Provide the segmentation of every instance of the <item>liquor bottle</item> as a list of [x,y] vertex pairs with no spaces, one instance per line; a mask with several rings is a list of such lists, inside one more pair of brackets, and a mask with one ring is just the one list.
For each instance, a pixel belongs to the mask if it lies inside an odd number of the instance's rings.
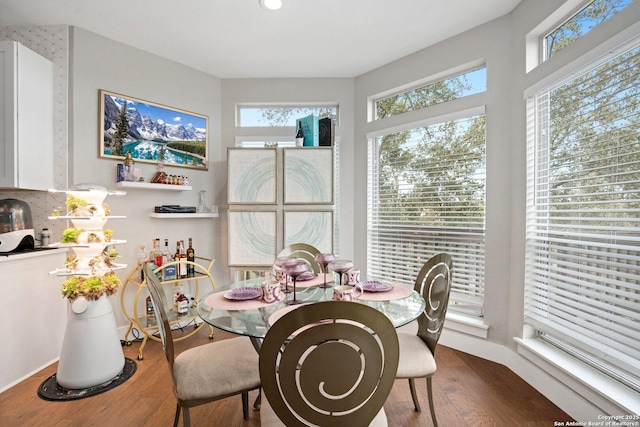
[[184,278],[187,277],[187,273],[186,264],[185,262],[187,257],[185,251],[184,245],[184,241],[181,240],[179,246],[179,255],[178,274],[180,278]]
[[171,260],[171,254],[169,250],[168,241],[169,240],[165,238],[164,241],[163,260],[164,263],[169,263]]
[[146,301],[146,315],[149,316],[153,316],[155,313],[153,303],[150,296],[147,296]]
[[302,147],[304,144],[304,135],[302,129],[301,122],[298,122],[298,126],[296,135],[295,140],[297,148],[298,147]]
[[147,261],[147,256],[144,245],[140,245],[138,254],[137,259],[138,267],[140,270],[140,282],[144,281],[145,278],[144,267]]
[[189,299],[185,296],[181,285],[180,289],[179,294],[176,300],[177,308],[177,312],[178,316],[187,314],[189,309]]
[[[192,239],[190,236],[189,241],[189,245],[186,251],[186,260],[192,263],[195,262],[195,251],[192,245]],[[193,277],[195,273],[195,266],[192,264],[187,264],[187,276],[189,277]]]

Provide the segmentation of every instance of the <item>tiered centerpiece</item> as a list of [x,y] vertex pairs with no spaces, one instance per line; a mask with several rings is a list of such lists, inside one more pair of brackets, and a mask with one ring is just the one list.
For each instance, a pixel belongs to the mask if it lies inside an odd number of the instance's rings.
[[68,190],[54,190],[67,192],[67,214],[63,216],[50,216],[49,219],[66,219],[71,225],[64,231],[60,242],[50,245],[69,249],[65,265],[50,273],[68,277],[62,285],[62,295],[68,300],[68,317],[56,379],[58,385],[68,389],[84,389],[101,385],[115,377],[123,370],[125,361],[109,296],[117,292],[120,281],[113,271],[127,267],[118,263],[116,246],[127,241],[113,239],[111,230],[104,227],[108,219],[123,218],[111,216],[109,207],[104,201],[107,195],[125,193],[108,191],[103,187],[84,183]]

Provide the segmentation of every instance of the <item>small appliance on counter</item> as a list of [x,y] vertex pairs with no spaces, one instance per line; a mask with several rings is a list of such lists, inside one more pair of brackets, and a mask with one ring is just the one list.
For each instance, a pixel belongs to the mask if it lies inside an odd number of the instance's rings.
[[2,199],[0,202],[0,253],[17,252],[34,250],[35,244],[33,224],[31,211],[29,205],[22,201],[15,199]]

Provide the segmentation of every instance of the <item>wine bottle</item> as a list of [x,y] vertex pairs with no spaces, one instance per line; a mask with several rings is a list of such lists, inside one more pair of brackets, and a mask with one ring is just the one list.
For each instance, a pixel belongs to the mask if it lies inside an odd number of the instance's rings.
[[185,251],[184,245],[184,241],[182,240],[181,239],[179,246],[179,251],[178,258],[179,262],[178,267],[178,277],[183,278],[187,277],[187,273],[186,264],[185,262],[187,257]]
[[[195,262],[195,251],[192,245],[192,239],[190,236],[189,241],[189,245],[186,251],[186,260],[192,263]],[[187,276],[189,277],[193,277],[195,273],[195,266],[192,264],[187,264]]]
[[304,135],[302,129],[301,122],[298,122],[298,124],[297,133],[295,138],[296,146],[298,147],[302,147],[304,144]]

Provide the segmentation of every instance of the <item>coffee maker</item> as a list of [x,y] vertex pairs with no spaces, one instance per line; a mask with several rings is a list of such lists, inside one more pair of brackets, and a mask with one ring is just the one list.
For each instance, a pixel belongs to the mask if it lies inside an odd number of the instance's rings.
[[15,199],[2,199],[0,202],[0,253],[15,252],[33,250],[35,246],[33,223],[31,211],[29,205],[22,201]]

